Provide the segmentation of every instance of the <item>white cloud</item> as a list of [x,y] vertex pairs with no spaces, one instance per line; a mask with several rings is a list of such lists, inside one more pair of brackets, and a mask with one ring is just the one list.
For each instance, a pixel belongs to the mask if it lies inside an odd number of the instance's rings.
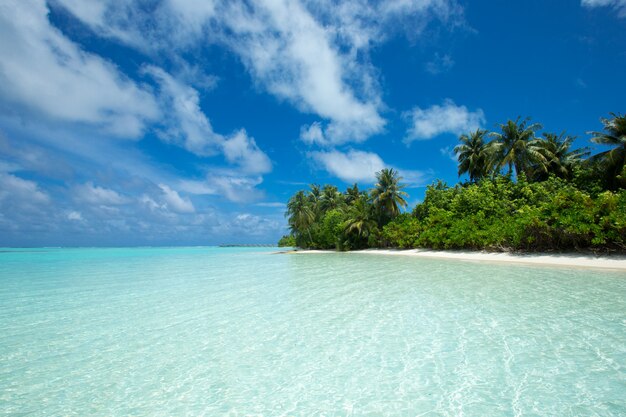
[[278,208],[282,208],[286,206],[286,204],[281,202],[263,202],[261,203],[257,203],[256,206],[263,207]]
[[305,143],[309,145],[314,145],[325,146],[330,145],[329,141],[325,137],[323,132],[321,122],[315,122],[310,125],[306,125],[301,127],[300,135],[300,139]]
[[222,145],[225,157],[230,163],[238,165],[245,173],[256,173],[260,174],[269,172],[272,168],[271,162],[268,156],[262,151],[258,147],[254,139],[248,136],[244,130],[240,130],[224,141]]
[[[271,172],[271,161],[259,148],[254,139],[241,130],[228,137],[216,133],[200,107],[198,92],[157,67],[146,66],[144,71],[160,83],[161,93],[158,100],[148,88],[137,84],[123,76],[116,67],[96,55],[86,53],[50,24],[48,17],[48,10],[44,2],[33,0],[29,2],[9,2],[0,5],[0,36],[8,41],[0,43],[0,51],[6,59],[0,61],[0,100],[24,106],[30,110],[44,113],[47,118],[65,122],[71,122],[105,128],[103,137],[111,133],[122,136],[135,137],[142,135],[149,122],[155,122],[159,115],[164,115],[160,137],[200,156],[223,154],[227,161],[239,167],[242,172],[257,174]],[[88,24],[105,28],[107,19],[121,17],[120,10],[131,10],[135,4],[128,0],[116,3],[117,9],[103,3],[86,3],[69,0],[63,3]],[[183,62],[181,76],[198,78],[198,69]],[[127,20],[136,18],[132,13],[125,13]],[[69,139],[63,138],[59,144],[67,146]],[[77,149],[87,147],[87,143],[81,143]]]
[[582,0],[581,2],[582,6],[590,8],[599,7],[604,7],[609,6],[613,8],[617,11],[619,17],[626,17],[626,0]]
[[41,185],[34,181],[24,179],[14,175],[0,172],[0,239],[3,245],[18,245],[17,240],[13,236],[23,236],[27,238],[38,235],[42,231],[50,228],[53,220],[47,213],[52,206],[52,199],[46,191],[41,189]]
[[256,187],[262,183],[264,179],[260,176],[248,175],[243,175],[231,170],[214,170],[207,174],[206,180],[184,180],[179,183],[179,188],[188,193],[198,195],[219,195],[232,202],[241,203],[246,203],[260,200],[263,196],[263,192]]
[[124,137],[137,137],[141,135],[147,122],[158,118],[158,109],[152,96],[145,88],[134,83],[119,72],[114,65],[95,55],[85,52],[49,23],[47,5],[41,0],[19,1],[10,0],[0,3],[0,56],[0,96],[3,100],[39,113],[52,120],[93,124],[102,127],[110,133]]
[[[216,232],[232,236],[231,239],[241,239],[241,236],[250,236],[265,237],[272,233],[280,233],[284,227],[280,222],[274,219],[263,217],[249,213],[241,213],[226,221],[222,222],[217,226],[212,229]],[[236,241],[227,243],[237,243]]]
[[159,135],[164,141],[178,144],[194,154],[201,156],[210,156],[219,153],[223,153],[227,161],[238,166],[245,172],[259,174],[271,171],[272,165],[269,158],[257,145],[254,139],[248,136],[244,129],[235,132],[230,137],[226,137],[214,131],[209,120],[200,108],[199,91],[180,82],[162,69],[152,66],[146,66],[143,71],[155,78],[161,85],[163,107],[171,109],[171,120],[166,122],[166,128]]
[[257,200],[263,198],[263,192],[255,187],[263,182],[262,177],[246,176],[242,176],[234,173],[231,175],[216,175],[208,177],[208,182],[219,190],[219,194],[223,196],[230,201],[240,203],[245,203]]
[[206,181],[192,180],[181,180],[179,183],[179,189],[186,192],[190,194],[199,195],[214,195],[218,194],[218,190],[214,187],[210,186]]
[[411,37],[418,36],[429,22],[436,19],[451,27],[457,26],[463,19],[463,10],[456,0],[404,0],[392,2],[309,0],[204,1],[169,0],[161,2],[147,13],[139,7],[129,7],[133,0],[96,2],[93,8],[75,0],[58,0],[71,12],[101,35],[110,36],[155,55],[193,49],[206,40],[228,47],[238,55],[258,86],[291,103],[304,112],[315,114],[324,121],[318,125],[318,141],[333,144],[362,141],[384,129],[385,121],[380,112],[384,108],[376,72],[369,57],[370,46],[383,42],[392,34],[402,32]]
[[455,135],[459,135],[476,129],[482,126],[485,122],[485,118],[483,110],[469,111],[466,106],[457,106],[452,100],[448,99],[441,105],[434,105],[426,109],[416,107],[405,115],[411,120],[411,125],[404,140],[407,144],[416,140],[427,140],[444,133],[450,133]]
[[409,188],[416,188],[423,187],[431,181],[433,176],[431,171],[409,170],[398,169],[400,177],[402,178],[400,182],[405,185]]
[[331,174],[348,183],[357,182],[373,183],[375,180],[375,173],[379,171],[385,167],[383,160],[375,153],[354,150],[350,150],[346,153],[334,150],[326,152],[311,152],[310,156]]
[[121,195],[117,192],[111,189],[104,188],[99,186],[95,186],[91,181],[77,187],[75,187],[74,194],[77,199],[84,202],[95,205],[119,205],[128,203],[129,200]]
[[[246,224],[253,228],[256,220],[232,222],[238,214],[216,208],[212,198],[198,198],[192,202],[184,193],[190,193],[180,185],[186,180],[171,172],[164,165],[152,165],[138,153],[128,152],[129,142],[105,141],[106,149],[91,148],[92,152],[74,154],[68,149],[62,150],[29,143],[28,138],[12,139],[0,136],[0,153],[6,162],[0,165],[0,245],[94,245],[145,244],[149,245],[190,244],[216,244],[228,241],[270,243],[276,241],[284,231],[285,217],[277,210],[268,215],[251,214],[258,217],[258,229],[246,229]],[[216,195],[225,195],[224,188],[228,190],[228,197],[241,202],[263,198],[263,191],[256,189],[263,178],[252,176],[238,176],[237,170],[216,170],[202,183],[195,184],[196,190]],[[37,182],[25,179],[7,171],[25,172],[36,177],[50,177],[45,161],[68,166],[69,175],[61,177],[66,186],[60,181]],[[73,184],[79,179],[98,178],[97,186],[92,182]],[[109,148],[116,143],[123,146],[115,152],[116,147]],[[157,185],[165,183],[170,192]],[[217,181],[212,180],[218,176],[223,177]],[[248,211],[257,207],[250,205]]]
[[[228,29],[228,36],[223,38],[224,42],[239,55],[250,72],[259,83],[271,93],[290,102],[305,112],[311,112],[331,122],[326,134],[330,140],[337,143],[364,139],[368,136],[381,130],[384,122],[378,111],[379,93],[368,86],[358,85],[358,78],[349,72],[351,68],[346,56],[341,55],[333,41],[333,34],[317,21],[300,1],[283,0],[279,1],[259,1],[250,6],[239,3],[231,3],[222,17]],[[360,66],[357,73],[369,79],[370,67]]]
[[44,191],[40,190],[38,185],[35,181],[26,180],[11,174],[5,173],[0,173],[0,201],[5,200],[15,200],[30,205],[39,205],[49,203],[50,197]]
[[75,211],[69,211],[71,212],[67,213],[67,218],[68,220],[77,221],[82,221],[83,219],[81,212]]
[[378,154],[374,153],[355,150],[350,150],[345,153],[335,150],[323,152],[319,151],[309,153],[309,157],[319,164],[326,171],[347,183],[359,182],[372,184],[376,182],[376,173],[380,171],[384,168],[393,168],[397,170],[402,178],[402,182],[410,188],[421,187],[430,179],[431,174],[423,171],[415,170],[407,170],[399,168],[386,164]]
[[54,5],[59,4],[91,28],[100,36],[116,39],[146,53],[155,53],[163,49],[184,47],[197,40],[202,33],[202,29],[213,14],[215,2],[208,0],[164,0],[147,10],[143,8],[141,0],[54,0]]
[[193,213],[195,209],[192,203],[188,198],[184,198],[179,195],[178,192],[163,184],[159,184],[159,186],[163,192],[165,201],[168,208],[170,208],[174,211],[180,213]]
[[179,82],[169,74],[158,67],[146,66],[143,71],[155,78],[161,86],[163,108],[169,108],[170,112],[164,112],[171,119],[166,122],[168,128],[159,134],[162,140],[181,146],[193,153],[202,156],[211,156],[219,152],[220,146],[224,139],[222,135],[215,133],[208,119],[200,108],[199,95],[196,90]]
[[16,171],[20,169],[20,165],[15,163],[6,161],[0,160],[0,172],[5,172],[7,173]]

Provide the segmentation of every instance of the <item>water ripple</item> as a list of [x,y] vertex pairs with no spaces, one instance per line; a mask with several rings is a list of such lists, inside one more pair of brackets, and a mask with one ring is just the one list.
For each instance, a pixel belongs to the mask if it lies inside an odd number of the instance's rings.
[[136,249],[81,249],[0,253],[0,415],[134,416],[483,416],[626,416],[626,276],[619,273],[471,263],[363,255],[274,255],[260,249],[172,248]]

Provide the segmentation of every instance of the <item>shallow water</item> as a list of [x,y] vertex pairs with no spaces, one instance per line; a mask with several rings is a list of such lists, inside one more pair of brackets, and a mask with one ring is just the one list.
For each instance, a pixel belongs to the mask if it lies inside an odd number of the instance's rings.
[[191,248],[138,248],[134,249],[52,249],[0,251],[0,415],[59,416],[186,416],[213,415],[438,416],[626,416],[626,273],[536,267],[351,254],[275,255],[271,249]]

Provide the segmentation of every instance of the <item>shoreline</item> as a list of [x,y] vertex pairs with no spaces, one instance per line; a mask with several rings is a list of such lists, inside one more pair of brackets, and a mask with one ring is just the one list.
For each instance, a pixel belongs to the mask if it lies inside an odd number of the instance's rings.
[[597,256],[573,253],[569,254],[556,254],[538,253],[520,254],[503,252],[453,251],[422,249],[366,249],[342,252],[331,250],[294,250],[284,252],[292,254],[321,254],[335,253],[398,256],[404,256],[433,259],[444,259],[475,262],[524,264],[530,265],[593,269],[605,269],[626,272],[626,256]]

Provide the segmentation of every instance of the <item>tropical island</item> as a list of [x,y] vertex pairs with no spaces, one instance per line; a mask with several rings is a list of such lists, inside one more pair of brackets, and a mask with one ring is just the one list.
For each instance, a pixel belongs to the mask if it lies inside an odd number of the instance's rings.
[[591,132],[591,143],[612,147],[593,156],[588,148],[572,149],[575,137],[547,132],[539,134],[542,125],[520,118],[498,125],[499,131],[490,132],[480,129],[460,136],[458,145],[454,150],[458,158],[458,175],[467,177],[466,181],[450,186],[439,180],[427,187],[423,201],[407,212],[407,193],[398,172],[390,167],[376,173],[377,182],[371,190],[360,190],[357,183],[341,192],[333,185],[310,185],[309,189],[296,192],[288,201],[286,214],[291,233],[280,240],[279,246],[291,246],[309,249],[335,249],[340,251],[373,248],[395,248],[462,249],[500,251],[584,251],[625,253],[626,249],[626,116],[612,113],[610,118],[602,118],[603,130]]

